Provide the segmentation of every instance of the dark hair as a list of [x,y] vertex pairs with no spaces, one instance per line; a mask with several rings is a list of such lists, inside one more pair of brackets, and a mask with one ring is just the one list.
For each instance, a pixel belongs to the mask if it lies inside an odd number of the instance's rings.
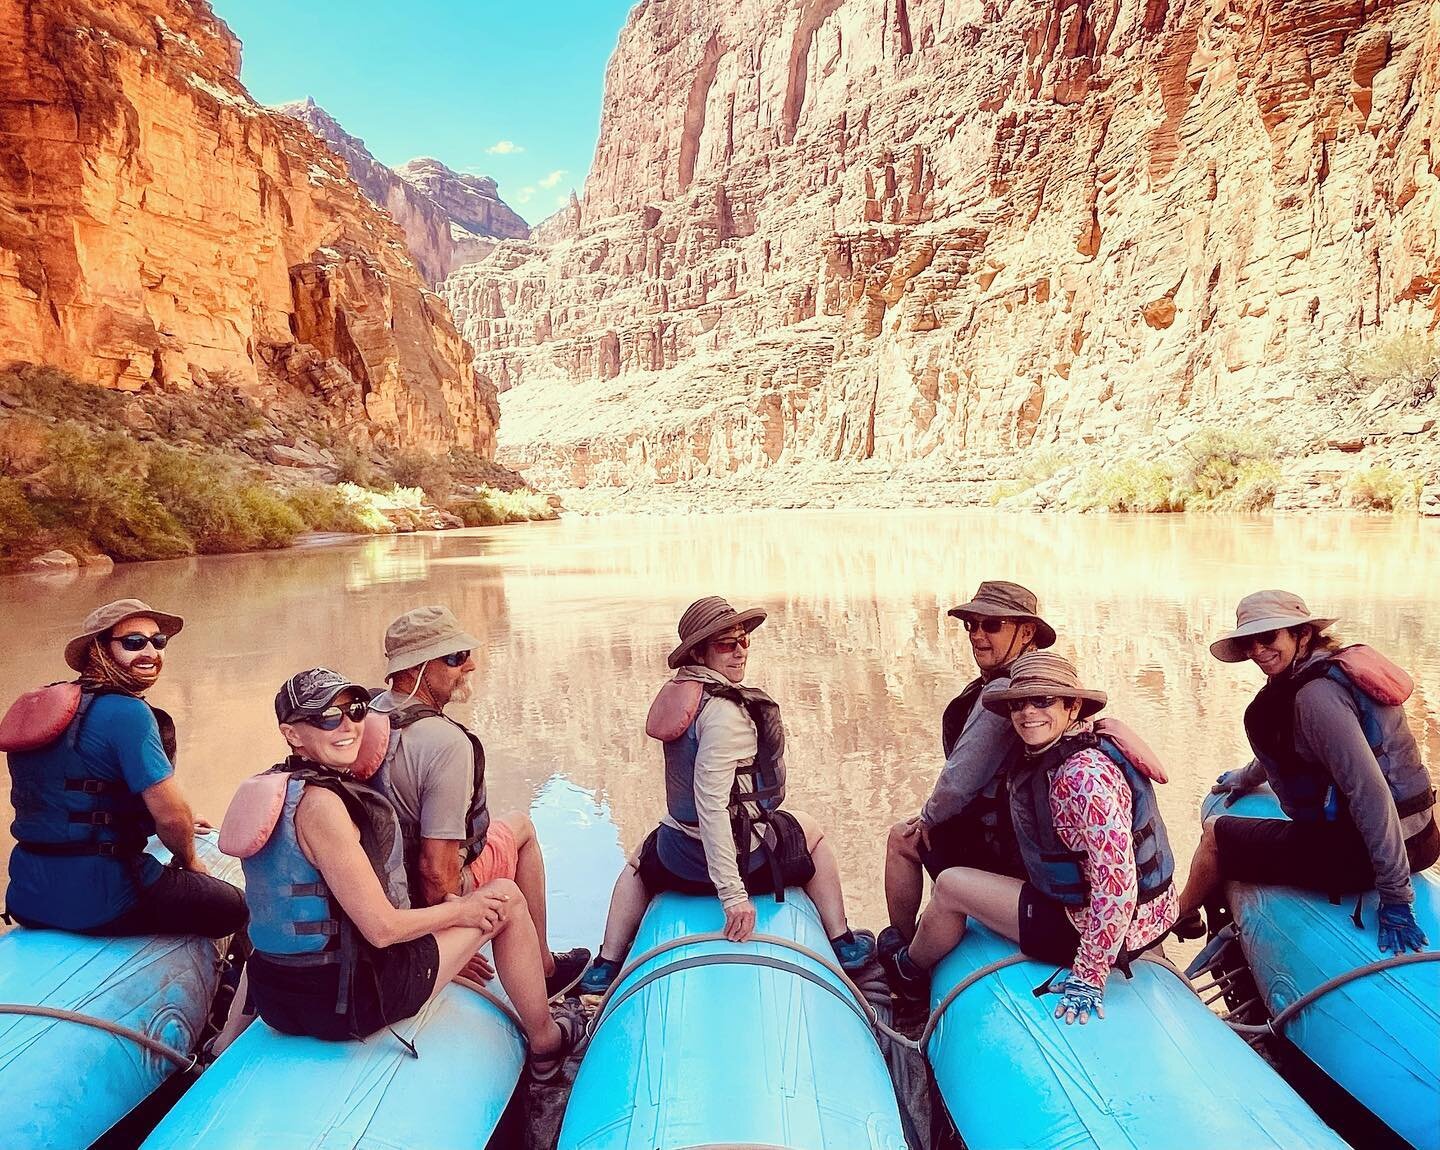
[[1312,623],[1304,623],[1287,628],[1299,647],[1303,646],[1306,656],[1319,652],[1334,652],[1340,650],[1344,644],[1336,636],[1324,633]]

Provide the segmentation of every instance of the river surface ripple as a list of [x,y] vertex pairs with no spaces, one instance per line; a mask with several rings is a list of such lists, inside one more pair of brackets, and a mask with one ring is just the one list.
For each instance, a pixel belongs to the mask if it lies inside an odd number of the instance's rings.
[[[938,722],[943,707],[974,673],[962,627],[945,613],[986,578],[1010,578],[1036,589],[1064,653],[1161,755],[1172,777],[1159,796],[1183,872],[1195,845],[1197,804],[1216,774],[1246,758],[1240,714],[1261,680],[1257,669],[1213,661],[1206,643],[1230,627],[1238,597],[1266,586],[1295,590],[1318,612],[1340,616],[1339,636],[1372,643],[1407,667],[1418,685],[1408,711],[1433,773],[1440,747],[1440,525],[1417,519],[1323,515],[1271,518],[1022,516],[969,511],[908,513],[773,512],[684,518],[615,517],[350,542],[288,551],[124,566],[107,575],[0,579],[0,631],[10,639],[0,672],[0,698],[67,675],[60,649],[93,605],[131,595],[187,617],[152,700],[172,712],[180,728],[182,781],[198,813],[218,822],[237,782],[284,756],[270,701],[285,676],[318,663],[378,685],[383,631],[394,615],[420,604],[447,603],[480,641],[474,702],[451,712],[480,731],[487,748],[492,810],[531,809],[541,830],[550,874],[556,941],[595,944],[622,848],[636,844],[664,810],[661,755],[642,729],[684,606],[712,592],[771,612],[752,647],[748,680],[780,701],[787,724],[790,804],[821,818],[839,855],[853,922],[879,927],[884,911],[881,877],[885,828],[923,803],[940,765]],[[6,819],[0,858],[12,847]]]

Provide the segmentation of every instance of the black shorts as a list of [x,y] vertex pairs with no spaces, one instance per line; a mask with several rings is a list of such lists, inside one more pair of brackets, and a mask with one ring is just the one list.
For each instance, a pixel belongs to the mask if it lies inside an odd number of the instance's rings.
[[997,826],[987,828],[978,817],[965,813],[937,825],[929,831],[930,848],[921,844],[918,849],[922,864],[933,881],[944,870],[956,867],[966,867],[1022,879],[1027,877],[1015,841],[1006,806]]
[[1044,894],[1027,881],[1022,886],[1019,897],[1019,944],[1023,953],[1030,957],[1059,966],[1067,966],[1072,963],[1078,949],[1080,937],[1063,904]]
[[[815,869],[802,827],[794,816],[784,811],[777,811],[769,818],[778,838],[776,858],[783,887],[804,886],[814,877]],[[660,831],[658,827],[645,840],[640,850],[638,875],[651,895],[667,890],[685,894],[716,895],[716,889],[709,880],[695,880],[676,874],[665,865],[660,856],[658,842]],[[766,852],[752,851],[746,865],[742,867],[742,880],[747,891],[752,894],[775,893],[774,872]]]
[[[1294,822],[1287,819],[1260,819],[1221,815],[1213,825],[1223,875],[1226,879],[1268,885],[1283,885],[1332,894],[1358,894],[1375,888],[1375,874],[1369,851],[1355,824],[1347,819],[1335,822]],[[1405,841],[1412,874],[1433,864],[1440,855],[1440,828],[1433,819],[1426,828]]]
[[342,1015],[335,1010],[339,978],[338,964],[315,967],[298,967],[268,961],[263,953],[257,951],[250,960],[250,996],[261,1018],[279,1032],[336,1041],[367,1037],[379,1030],[416,1014],[432,995],[438,974],[439,948],[434,934],[377,950],[360,943],[348,1012]]

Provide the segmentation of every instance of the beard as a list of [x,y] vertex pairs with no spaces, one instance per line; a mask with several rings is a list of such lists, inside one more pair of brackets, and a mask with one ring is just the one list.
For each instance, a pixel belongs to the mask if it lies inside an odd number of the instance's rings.
[[463,676],[455,686],[451,694],[449,702],[461,704],[469,703],[473,699],[474,689],[473,671]]

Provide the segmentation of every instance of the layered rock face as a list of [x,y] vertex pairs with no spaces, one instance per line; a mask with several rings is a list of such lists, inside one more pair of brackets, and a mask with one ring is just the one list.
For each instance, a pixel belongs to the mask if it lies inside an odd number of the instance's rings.
[[787,470],[992,474],[1045,445],[1108,458],[1122,447],[1172,444],[1201,424],[1305,425],[1294,449],[1352,415],[1310,400],[1309,381],[1399,329],[1435,332],[1440,317],[1440,5],[1423,0],[1146,0],[650,0],[634,7],[608,71],[600,140],[583,198],[534,234],[455,274],[443,288],[483,370],[506,395],[506,458],[545,485],[628,485]]
[[336,427],[358,443],[443,450],[458,445],[490,456],[498,413],[492,391],[475,379],[469,349],[455,330],[443,301],[423,287],[398,226],[368,202],[338,159],[298,123],[257,106],[238,82],[240,44],[205,2],[181,0],[0,0],[0,362],[16,359],[53,364],[88,380],[114,388],[237,386],[261,399],[327,404]]
[[302,122],[346,163],[349,173],[373,204],[385,210],[403,229],[409,249],[426,283],[435,285],[458,267],[483,257],[494,247],[494,238],[527,238],[530,227],[499,198],[497,182],[490,178],[456,173],[434,158],[418,158],[395,170],[381,163],[369,151],[363,140],[351,135],[312,99],[278,106],[275,110]]

